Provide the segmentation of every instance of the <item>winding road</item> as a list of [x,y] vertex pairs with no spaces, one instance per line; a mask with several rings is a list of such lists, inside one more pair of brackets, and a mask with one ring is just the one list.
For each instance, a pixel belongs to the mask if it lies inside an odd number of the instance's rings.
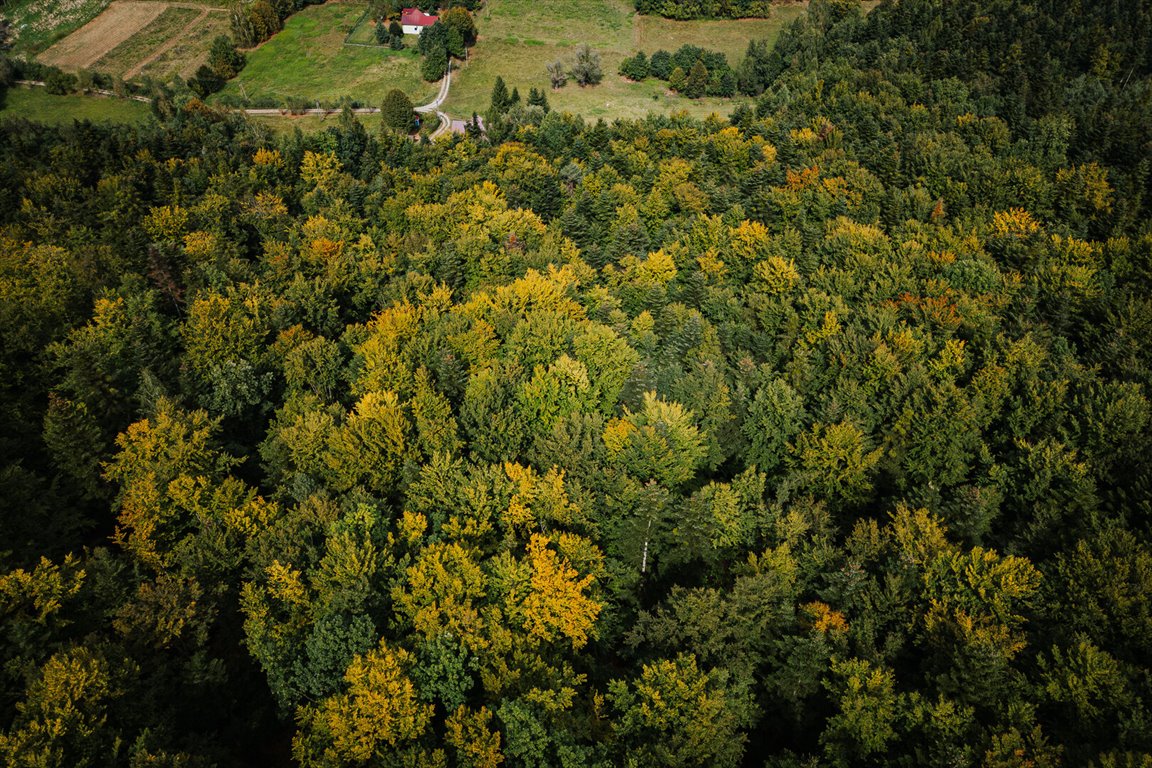
[[[439,90],[436,98],[426,104],[414,107],[415,111],[423,114],[434,113],[438,116],[440,123],[439,127],[429,137],[432,141],[451,131],[451,118],[439,108],[448,96],[451,83],[451,66],[447,72],[440,82]],[[243,110],[244,114],[251,115],[275,116],[285,114],[286,110],[275,108],[253,108]],[[340,109],[314,108],[295,112],[294,115],[324,115],[339,114]],[[354,114],[375,114],[381,111],[376,107],[362,107],[353,109]]]

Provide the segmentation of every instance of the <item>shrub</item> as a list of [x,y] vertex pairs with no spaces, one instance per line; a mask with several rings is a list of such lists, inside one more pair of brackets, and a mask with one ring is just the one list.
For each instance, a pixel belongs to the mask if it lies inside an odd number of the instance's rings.
[[76,88],[78,80],[76,76],[54,68],[47,72],[44,78],[47,92],[51,94],[62,95],[73,92]]
[[441,47],[434,49],[425,55],[421,68],[422,77],[427,81],[432,82],[439,80],[445,76],[449,65],[448,54],[447,50]]
[[577,49],[576,58],[570,73],[573,78],[580,86],[595,85],[602,80],[602,72],[599,54],[591,49],[588,44],[583,44]]
[[567,75],[566,70],[562,61],[558,60],[547,65],[547,70],[549,74],[552,89],[558,89],[564,87],[567,82]]
[[641,51],[634,56],[623,60],[620,65],[619,74],[633,81],[641,81],[647,78],[649,73],[649,62],[645,53]]
[[649,75],[658,79],[664,80],[668,80],[675,66],[671,52],[662,49],[656,51],[651,57],[649,64]]
[[398,89],[392,89],[386,94],[381,107],[382,124],[389,128],[407,133],[412,128],[414,106],[410,98],[402,91]]

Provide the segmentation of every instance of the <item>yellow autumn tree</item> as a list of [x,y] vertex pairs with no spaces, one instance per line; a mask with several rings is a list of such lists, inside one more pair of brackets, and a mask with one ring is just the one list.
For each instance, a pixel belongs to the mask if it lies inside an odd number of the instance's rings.
[[327,698],[317,705],[304,707],[298,711],[300,729],[293,741],[293,756],[304,766],[334,766],[364,763],[411,745],[422,736],[432,717],[433,707],[420,702],[415,686],[407,674],[413,662],[411,655],[403,649],[392,649],[382,640],[379,647],[363,655],[356,656],[344,676],[347,692]]
[[569,561],[550,548],[548,538],[537,534],[532,536],[528,544],[525,564],[530,572],[527,592],[521,596],[513,593],[513,600],[518,598],[518,604],[509,608],[509,614],[518,618],[531,637],[544,642],[553,642],[562,638],[570,639],[574,650],[583,647],[594,630],[595,621],[603,606],[588,595],[595,579],[591,574],[582,577]]

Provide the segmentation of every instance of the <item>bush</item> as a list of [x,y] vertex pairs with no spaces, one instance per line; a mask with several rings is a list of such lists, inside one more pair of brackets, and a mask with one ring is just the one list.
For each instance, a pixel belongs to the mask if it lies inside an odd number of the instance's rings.
[[564,87],[567,82],[567,74],[563,62],[558,60],[547,65],[547,70],[549,74],[552,89],[558,89]]
[[648,70],[650,76],[663,80],[668,80],[675,66],[671,53],[665,50],[661,49],[655,52],[651,57]]
[[414,106],[410,98],[402,91],[398,89],[392,89],[386,95],[381,106],[381,115],[383,125],[389,128],[407,133],[412,129]]
[[588,44],[583,44],[577,49],[576,60],[572,67],[570,73],[573,78],[580,86],[595,85],[602,80],[602,72],[599,54],[592,50]]
[[442,48],[436,48],[426,54],[421,67],[421,73],[424,80],[431,82],[439,80],[445,76],[449,65],[447,49]]
[[44,78],[47,92],[51,94],[62,95],[73,92],[76,88],[78,80],[76,76],[54,68],[47,72]]
[[621,63],[619,69],[619,74],[633,81],[641,81],[647,78],[649,73],[649,63],[646,54],[641,51],[636,56],[624,59]]

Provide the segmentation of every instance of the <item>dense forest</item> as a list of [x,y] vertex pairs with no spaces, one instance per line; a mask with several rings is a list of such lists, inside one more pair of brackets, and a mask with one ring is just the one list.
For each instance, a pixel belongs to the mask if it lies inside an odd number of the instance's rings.
[[0,765],[19,766],[766,766],[1152,767],[1152,1],[886,0],[865,16],[855,0],[816,0],[773,47],[753,46],[739,79],[760,96],[724,120],[674,116],[608,124],[529,106],[509,110],[496,137],[429,144],[367,131],[350,112],[322,133],[281,138],[196,100],[157,103],[158,120],[142,128],[0,122]]

